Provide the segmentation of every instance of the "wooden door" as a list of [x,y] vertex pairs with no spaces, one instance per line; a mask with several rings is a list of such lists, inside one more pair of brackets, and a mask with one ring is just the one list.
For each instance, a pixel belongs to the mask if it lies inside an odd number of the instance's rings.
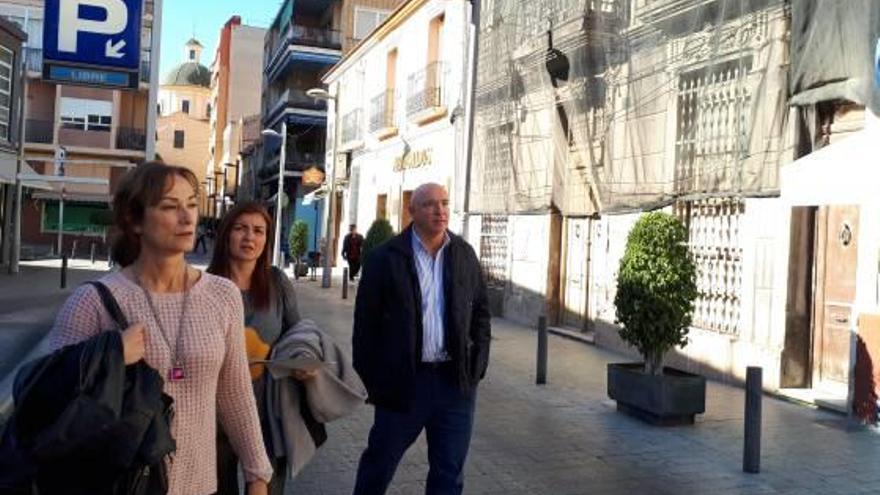
[[399,229],[401,231],[405,229],[409,225],[411,221],[411,217],[409,209],[410,202],[412,197],[413,191],[403,191],[401,203],[400,208],[400,220],[401,218]]
[[849,386],[850,374],[851,334],[853,326],[853,305],[856,294],[857,249],[859,228],[859,208],[855,206],[827,206],[819,209],[817,216],[816,298],[814,322],[814,386],[833,391],[845,396]]
[[589,219],[581,218],[567,218],[566,223],[566,251],[563,287],[564,294],[563,298],[562,319],[563,325],[581,330],[586,329],[587,316],[588,274]]
[[387,219],[387,194],[382,194],[377,196],[376,205],[376,219]]

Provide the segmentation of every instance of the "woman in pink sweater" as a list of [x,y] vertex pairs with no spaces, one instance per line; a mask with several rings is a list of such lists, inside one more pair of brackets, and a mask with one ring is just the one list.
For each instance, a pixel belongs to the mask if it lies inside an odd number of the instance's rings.
[[[247,481],[249,495],[265,495],[272,471],[263,443],[257,411],[249,375],[243,335],[243,306],[238,288],[229,280],[205,273],[188,266],[183,255],[192,249],[198,214],[197,178],[185,168],[149,163],[137,167],[124,178],[114,198],[115,227],[120,231],[110,253],[123,270],[103,277],[101,281],[110,288],[131,325],[123,334],[125,364],[131,364],[143,359],[165,377],[164,391],[174,399],[175,415],[171,426],[178,448],[169,463],[169,495],[207,495],[216,492],[216,418],[220,421],[239,458]],[[93,286],[85,285],[75,291],[58,314],[52,333],[52,349],[82,341],[116,327]]]

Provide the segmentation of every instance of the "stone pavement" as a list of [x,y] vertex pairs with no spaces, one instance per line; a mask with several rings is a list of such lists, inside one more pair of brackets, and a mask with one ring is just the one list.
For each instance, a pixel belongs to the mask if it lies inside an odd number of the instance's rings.
[[[715,494],[839,494],[880,493],[880,436],[876,431],[848,427],[845,417],[766,397],[763,403],[764,413],[762,474],[748,475],[741,472],[744,394],[741,389],[710,382],[707,392],[707,411],[693,427],[654,428],[616,412],[614,404],[606,398],[605,363],[627,359],[585,344],[550,336],[548,386],[534,386],[535,331],[497,318],[493,322],[493,348],[488,376],[480,388],[474,437],[466,471],[465,494]],[[351,494],[359,455],[364,447],[373,414],[369,405],[353,416],[328,425],[329,440],[308,467],[290,484],[287,494]],[[320,282],[297,281],[301,314],[318,322],[349,350],[353,299],[341,302],[338,277],[332,290],[320,290]],[[423,436],[403,459],[389,494],[423,494],[427,471],[426,450]]]

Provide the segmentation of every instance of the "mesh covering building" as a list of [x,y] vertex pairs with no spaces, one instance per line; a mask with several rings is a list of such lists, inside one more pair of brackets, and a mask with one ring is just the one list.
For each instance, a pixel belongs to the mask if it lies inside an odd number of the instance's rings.
[[[823,329],[813,309],[823,305],[823,295],[807,287],[827,254],[810,241],[838,231],[851,215],[833,211],[794,209],[780,198],[780,170],[797,159],[862,129],[872,98],[872,70],[880,7],[871,1],[774,0],[486,0],[481,15],[470,197],[470,240],[478,247],[497,312],[530,323],[543,313],[556,325],[593,333],[598,343],[624,349],[617,336],[613,303],[617,267],[630,228],[642,211],[663,208],[680,216],[690,231],[689,243],[699,271],[699,290],[690,345],[675,359],[681,366],[724,377],[744,376],[745,364],[765,365],[771,387],[825,387],[844,397],[850,346]],[[815,350],[825,337],[828,355]]]

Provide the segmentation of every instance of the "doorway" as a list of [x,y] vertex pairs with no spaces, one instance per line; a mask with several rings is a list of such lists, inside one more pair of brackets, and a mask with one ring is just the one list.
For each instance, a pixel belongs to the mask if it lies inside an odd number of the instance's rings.
[[785,344],[782,355],[780,386],[785,389],[806,389],[807,396],[798,392],[791,395],[845,412],[851,379],[850,367],[851,361],[853,317],[852,311],[856,296],[856,286],[859,227],[859,206],[835,206],[792,208],[786,313]]
[[560,300],[561,325],[581,331],[588,331],[588,303],[589,271],[590,233],[591,222],[589,218],[574,218],[568,217],[565,222],[565,254],[562,285],[563,296]]
[[411,224],[411,217],[409,207],[413,193],[412,189],[408,191],[403,191],[402,196],[400,208],[400,223],[399,230],[402,231]]
[[816,221],[816,291],[814,301],[813,370],[813,385],[839,396],[847,397],[850,379],[850,367],[852,312],[856,294],[857,251],[859,227],[859,206],[823,206],[818,209]]

